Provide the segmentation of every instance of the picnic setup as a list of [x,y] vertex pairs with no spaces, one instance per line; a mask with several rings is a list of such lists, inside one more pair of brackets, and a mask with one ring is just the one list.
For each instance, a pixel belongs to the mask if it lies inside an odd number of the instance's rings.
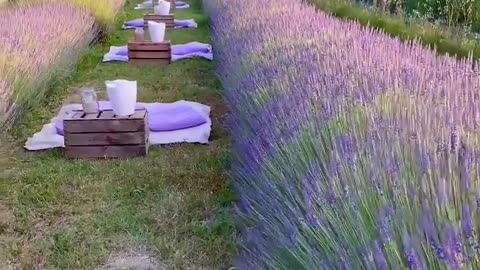
[[191,270],[336,270],[480,270],[480,0],[74,0],[0,0],[0,269]]
[[[65,148],[65,157],[73,159],[94,158],[129,158],[146,156],[150,145],[157,145],[177,143],[194,143],[207,144],[211,130],[210,107],[196,102],[181,100],[171,103],[137,103],[137,95],[140,90],[136,81],[119,79],[104,81],[108,100],[99,100],[95,88],[89,85],[78,90],[82,103],[64,105],[58,114],[38,132],[28,139],[24,145],[27,150],[35,151],[54,148]],[[196,28],[197,25],[193,19],[185,20],[176,20],[173,11],[177,9],[184,9],[190,7],[187,3],[179,1],[149,0],[137,5],[135,9],[145,10],[145,17],[125,22],[121,28],[125,30],[134,30],[127,45],[110,47],[110,51],[104,55],[103,62],[117,61],[140,65],[166,65],[178,60],[196,57],[212,60],[213,54],[211,45],[194,41],[184,44],[174,44],[165,38],[167,31],[175,31],[185,28]]]

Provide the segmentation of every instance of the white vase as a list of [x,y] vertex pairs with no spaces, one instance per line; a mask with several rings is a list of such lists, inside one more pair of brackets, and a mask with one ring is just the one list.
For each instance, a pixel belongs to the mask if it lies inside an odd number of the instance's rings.
[[161,0],[163,1],[159,1],[158,5],[155,5],[154,8],[154,14],[159,15],[166,15],[170,14],[170,11],[171,3],[166,1]]
[[135,108],[137,97],[137,81],[133,81],[123,80],[119,79],[121,80],[105,81],[108,97],[110,101],[114,114],[120,116],[126,116],[131,115],[135,113]]
[[148,26],[150,37],[152,42],[162,42],[164,41],[165,31],[166,26],[165,23],[159,23],[151,21],[148,21]]

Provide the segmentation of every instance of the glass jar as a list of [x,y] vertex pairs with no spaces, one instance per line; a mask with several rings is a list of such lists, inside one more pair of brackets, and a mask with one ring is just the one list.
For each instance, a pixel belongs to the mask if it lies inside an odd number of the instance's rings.
[[135,32],[135,41],[139,42],[143,42],[145,40],[144,35],[144,30],[142,29],[136,29]]
[[81,91],[83,112],[88,113],[98,113],[99,111],[99,105],[96,92],[94,88],[93,87],[89,87],[87,88],[86,88]]

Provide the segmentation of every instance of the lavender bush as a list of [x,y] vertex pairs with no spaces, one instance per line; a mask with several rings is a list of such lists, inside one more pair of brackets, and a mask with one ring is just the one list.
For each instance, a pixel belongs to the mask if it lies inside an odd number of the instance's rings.
[[0,10],[0,126],[8,128],[22,109],[37,103],[45,94],[52,79],[62,74],[66,74],[75,64],[80,55],[86,48],[95,35],[96,30],[94,26],[95,18],[84,10],[64,3],[41,3]]
[[480,180],[478,127],[480,123],[480,74],[472,60],[457,61],[425,49],[415,42],[405,43],[354,23],[341,21],[320,13],[299,1],[281,0],[203,0],[209,16],[219,76],[226,90],[225,96],[232,113],[229,125],[234,138],[234,158],[232,162],[231,177],[240,200],[237,205],[238,225],[243,237],[243,250],[235,264],[239,269],[480,269]]

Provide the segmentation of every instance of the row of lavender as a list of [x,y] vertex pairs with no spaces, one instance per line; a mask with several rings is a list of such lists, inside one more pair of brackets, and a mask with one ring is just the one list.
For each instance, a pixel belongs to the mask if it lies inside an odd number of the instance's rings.
[[229,125],[234,138],[235,158],[232,163],[232,180],[240,199],[237,207],[239,228],[243,237],[243,250],[236,263],[240,269],[480,269],[480,209],[480,178],[478,129],[480,122],[480,75],[471,59],[460,62],[425,49],[414,43],[405,44],[382,33],[363,28],[355,23],[339,21],[297,1],[285,0],[204,0],[205,9],[209,13],[213,41],[218,62],[218,74],[224,86],[226,99],[232,113]]
[[[79,0],[71,3],[67,1],[52,1],[38,1],[39,3],[26,4],[0,9],[0,126],[2,130],[10,127],[24,109],[34,106],[44,98],[51,83],[54,79],[65,76],[73,68],[80,56],[92,41],[100,29],[96,28],[96,18],[102,23],[106,22],[104,17],[95,18],[94,14],[105,14],[97,11],[108,8],[103,3],[98,4],[99,9],[91,3],[91,10],[83,7],[92,2]],[[123,0],[109,0],[111,12],[118,9]]]

